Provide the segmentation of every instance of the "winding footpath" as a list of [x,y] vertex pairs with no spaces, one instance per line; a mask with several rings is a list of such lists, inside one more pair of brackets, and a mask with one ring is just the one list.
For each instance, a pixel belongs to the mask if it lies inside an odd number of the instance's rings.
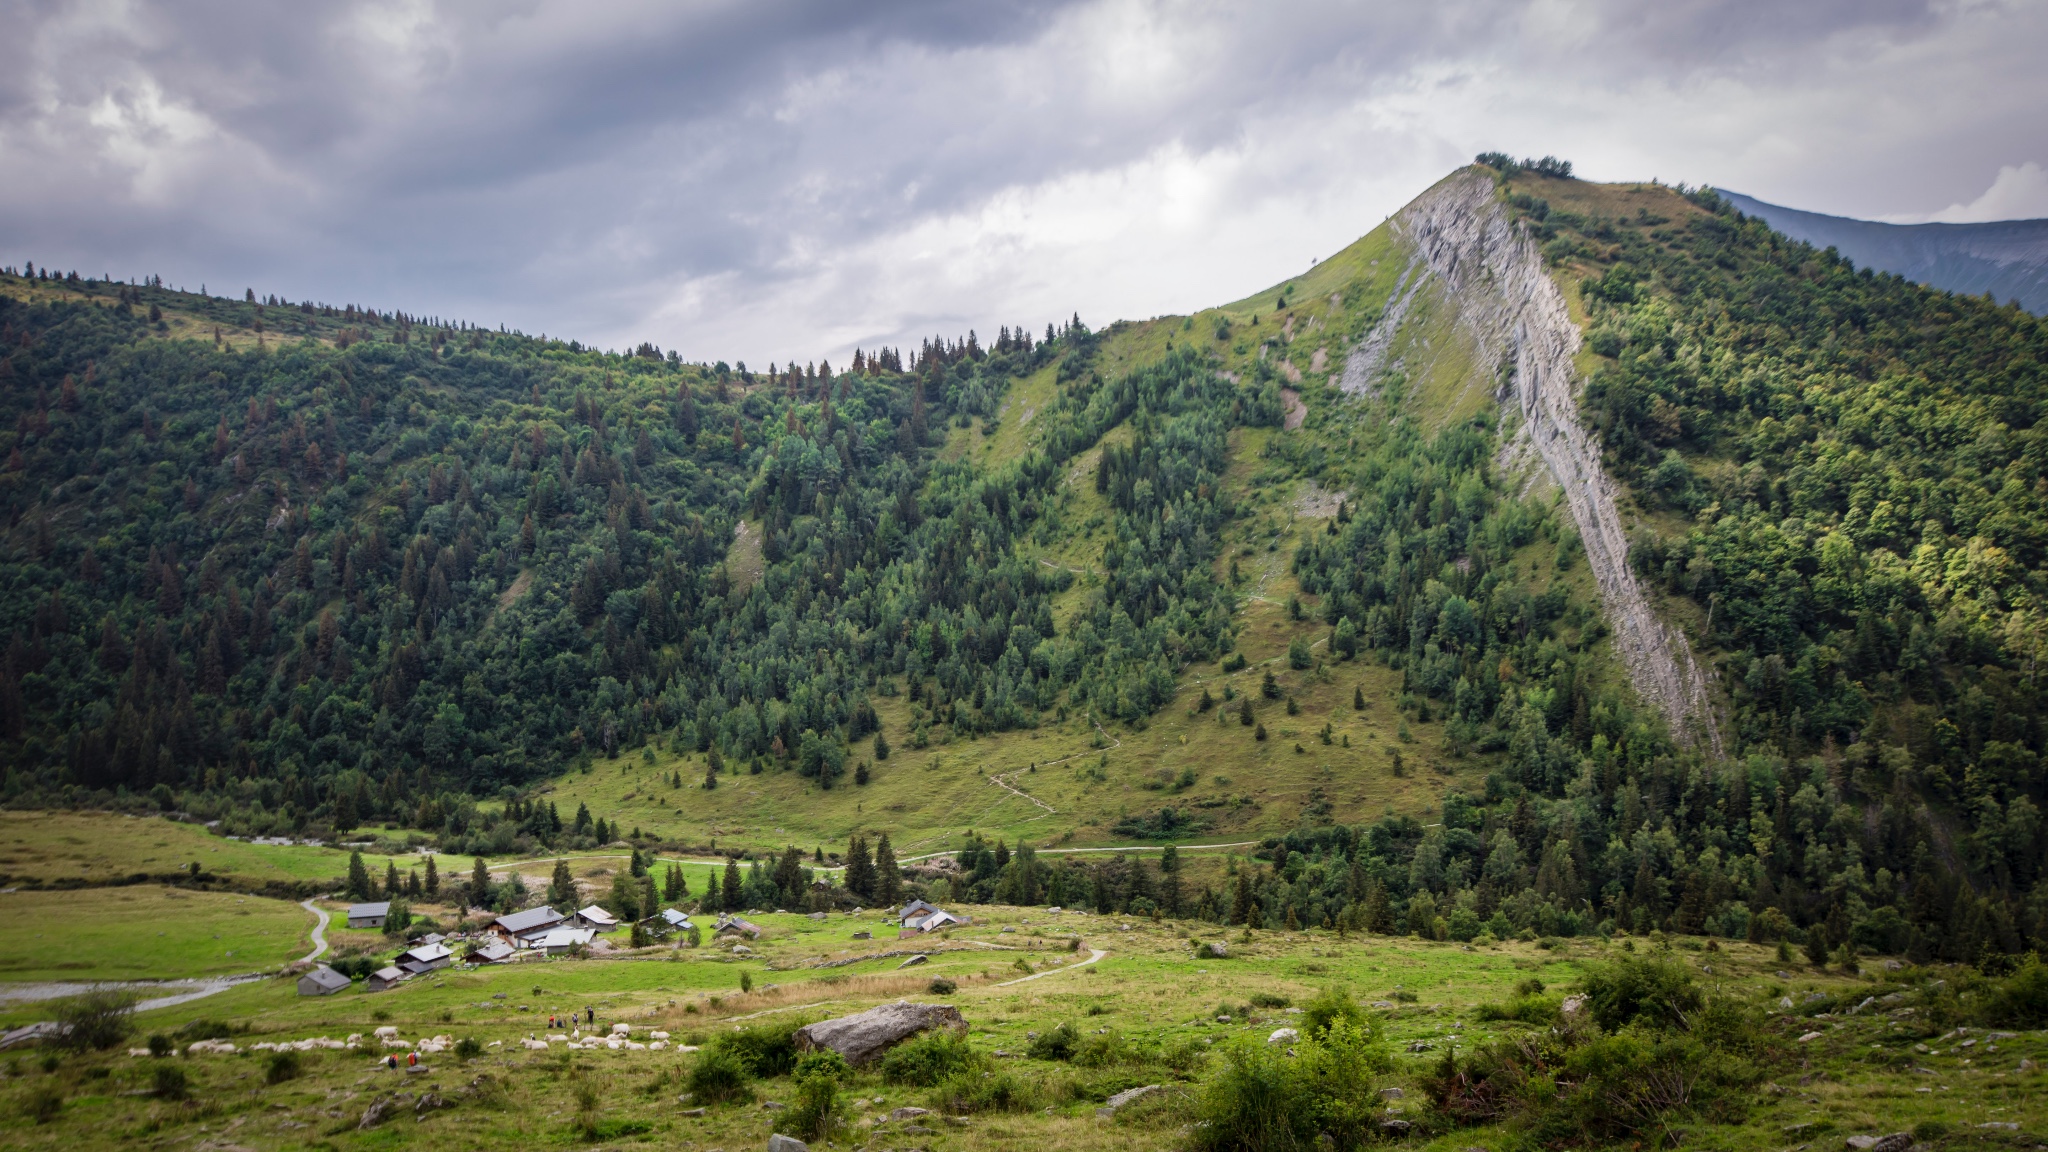
[[300,906],[316,915],[317,921],[311,932],[311,940],[314,946],[312,950],[300,959],[301,964],[315,961],[327,951],[329,946],[324,934],[330,920],[330,914],[325,910],[316,906],[311,898],[301,902]]
[[998,983],[991,987],[1006,987],[1074,970],[1094,964],[1109,954],[1107,950],[1090,948],[1091,955],[1089,959],[1072,965],[1050,969],[1012,980]]

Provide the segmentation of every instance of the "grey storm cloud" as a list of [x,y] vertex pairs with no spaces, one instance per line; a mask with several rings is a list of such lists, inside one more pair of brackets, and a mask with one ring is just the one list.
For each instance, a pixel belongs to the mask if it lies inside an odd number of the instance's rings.
[[2048,161],[2038,60],[2048,22],[2039,4],[1580,0],[1235,4],[1122,0],[846,3],[344,3],[326,6],[0,1],[0,258],[326,300],[361,302],[620,344],[649,339],[699,358],[804,356],[1081,311],[1094,320],[1198,307],[1263,287],[1358,234],[1479,148],[1568,155],[1593,177],[1706,181],[1815,210],[1898,215],[1972,203],[2009,167]]

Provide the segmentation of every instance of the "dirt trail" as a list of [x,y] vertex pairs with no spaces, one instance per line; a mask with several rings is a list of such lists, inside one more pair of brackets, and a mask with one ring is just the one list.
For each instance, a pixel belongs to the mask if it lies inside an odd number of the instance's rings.
[[1367,334],[1346,365],[1342,387],[1355,394],[1369,392],[1410,300],[1426,280],[1439,280],[1460,309],[1459,324],[1478,344],[1477,364],[1506,366],[1497,399],[1519,410],[1522,425],[1502,456],[1510,464],[1534,454],[1565,494],[1601,594],[1617,651],[1639,694],[1662,712],[1680,740],[1705,744],[1716,757],[1724,753],[1706,685],[1685,636],[1658,619],[1627,563],[1627,542],[1617,509],[1615,484],[1602,467],[1599,449],[1578,418],[1575,358],[1581,338],[1563,297],[1547,273],[1534,240],[1510,220],[1496,198],[1493,182],[1481,172],[1460,172],[1404,208],[1392,225],[1414,255],[1385,319]]

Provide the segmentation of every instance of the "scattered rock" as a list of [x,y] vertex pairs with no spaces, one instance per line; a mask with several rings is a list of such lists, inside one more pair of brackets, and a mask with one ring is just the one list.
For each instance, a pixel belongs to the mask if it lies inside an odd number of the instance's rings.
[[1396,1087],[1389,1087],[1380,1090],[1379,1097],[1384,1100],[1397,1100],[1406,1098],[1403,1089]]
[[1847,1147],[1862,1152],[1906,1152],[1914,1144],[1910,1132],[1895,1132],[1881,1136],[1861,1135],[1847,1137],[1846,1142]]
[[773,1100],[762,1102],[761,1109],[769,1111],[778,1111],[783,1110],[787,1107],[784,1103]]
[[872,932],[868,930],[863,930],[852,934],[851,939],[858,940],[872,940]]
[[886,1119],[892,1122],[899,1122],[930,1114],[930,1110],[920,1107],[907,1106],[897,1108],[890,1112]]
[[1298,1030],[1293,1028],[1281,1028],[1274,1031],[1268,1036],[1267,1044],[1284,1043],[1293,1043],[1299,1040]]
[[707,1109],[703,1107],[697,1107],[681,1111],[679,1115],[686,1117],[701,1117],[707,1115]]
[[809,914],[808,919],[815,921],[823,921],[827,919],[827,914],[821,911]]
[[897,966],[898,970],[910,967],[924,964],[928,962],[928,956],[924,954],[917,954],[907,958]]
[[1390,1135],[1405,1135],[1413,1129],[1414,1125],[1409,1121],[1398,1119],[1385,1119],[1379,1122],[1379,1128],[1384,1132]]
[[1568,1017],[1577,1015],[1585,1010],[1588,998],[1585,994],[1579,993],[1567,997],[1560,1006],[1560,1013]]
[[928,1029],[941,1028],[964,1036],[968,1026],[958,1009],[945,1005],[921,1004],[899,1001],[849,1016],[806,1025],[795,1034],[795,1046],[800,1053],[826,1047],[837,1052],[851,1064],[859,1065],[875,1058],[894,1045]]
[[1109,1098],[1103,1106],[1096,1110],[1097,1117],[1111,1117],[1123,1106],[1162,1087],[1159,1083],[1130,1089],[1117,1093]]
[[771,1134],[768,1139],[765,1152],[809,1152],[809,1145],[804,1142],[782,1134]]
[[370,1129],[393,1117],[404,1105],[406,1098],[401,1096],[394,1096],[381,1099],[373,1103],[364,1112],[357,1126],[358,1131]]
[[1806,1043],[1816,1039],[1821,1038],[1824,1034],[1818,1031],[1810,1031],[1796,1038],[1798,1043]]
[[1222,941],[1211,941],[1199,946],[1197,952],[1198,956],[1216,959],[1226,959],[1229,955],[1226,943]]
[[742,956],[751,955],[752,951],[749,947],[743,944],[734,944],[730,950],[733,955]]
[[2021,1125],[2015,1122],[1994,1122],[1983,1122],[1976,1126],[1981,1129],[1998,1129],[2012,1131],[2017,1131]]
[[1426,1052],[1432,1050],[1433,1046],[1429,1042],[1419,1040],[1412,1043],[1407,1047],[1407,1051],[1414,1053]]

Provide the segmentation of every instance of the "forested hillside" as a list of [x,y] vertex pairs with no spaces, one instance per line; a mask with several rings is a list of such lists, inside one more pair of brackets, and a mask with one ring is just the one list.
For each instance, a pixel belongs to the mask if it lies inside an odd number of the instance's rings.
[[[1086,900],[1104,909],[1467,937],[1652,928],[1974,960],[2048,944],[2048,330],[2029,313],[1864,272],[1743,218],[1709,192],[1573,181],[1563,165],[1487,157],[1490,223],[1527,231],[1584,334],[1582,414],[1625,487],[1631,563],[1706,666],[1726,752],[1675,738],[1618,664],[1567,506],[1525,471],[1511,363],[1476,355],[1459,300],[1416,293],[1402,216],[1310,272],[1228,308],[862,355],[845,371],[690,364],[352,309],[222,299],[46,276],[0,280],[0,399],[15,419],[2,486],[8,515],[0,705],[9,803],[118,803],[123,794],[219,815],[244,831],[324,832],[378,819],[439,832],[444,852],[562,845],[561,808],[585,803],[650,842],[786,821],[825,839],[906,829],[891,816],[940,784],[1001,792],[919,817],[920,852],[976,829],[1016,828],[1015,851],[972,832],[946,880],[952,898]],[[1265,838],[1259,857],[1223,872],[1151,875],[1141,860],[1046,856],[1083,831],[1090,841]],[[1339,387],[1348,355],[1370,344],[1385,353],[1368,388]],[[560,776],[562,768],[640,747],[614,771]]]
[[[951,420],[987,410],[1012,376],[1058,360],[1072,385],[1059,412],[1071,453],[1141,406],[1159,416],[1161,437],[1205,445],[1211,471],[1233,391],[1185,359],[1111,386],[1087,370],[1093,337],[1080,325],[929,344],[918,351],[758,373],[682,362],[646,346],[629,356],[349,307],[222,300],[27,270],[0,294],[0,399],[13,426],[3,479],[7,521],[0,730],[8,745],[5,795],[20,803],[136,793],[233,797],[286,831],[388,819],[461,835],[478,797],[665,734],[670,746],[718,751],[732,770],[793,769],[830,788],[876,721],[867,699],[881,674],[909,674],[929,722],[977,732],[1029,725],[1067,689],[1113,714],[1144,715],[1187,657],[1212,655],[1228,616],[1182,559],[1202,556],[1215,496],[1177,532],[1133,541],[1115,607],[1056,637],[1045,599],[1072,575],[1017,560],[1011,550],[1059,456],[1035,456],[992,476],[935,458]],[[1140,520],[1201,481],[1202,460],[1119,499]]]

